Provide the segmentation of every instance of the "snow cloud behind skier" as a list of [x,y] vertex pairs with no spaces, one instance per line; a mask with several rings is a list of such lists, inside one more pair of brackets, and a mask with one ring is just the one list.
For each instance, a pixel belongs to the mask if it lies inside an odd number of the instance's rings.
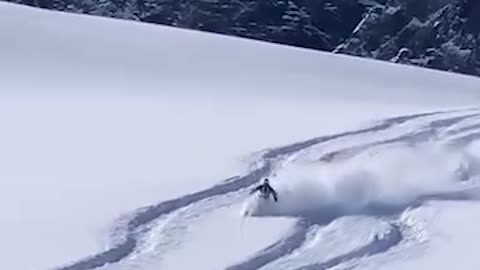
[[[384,146],[382,151],[372,149],[347,160],[333,163],[323,163],[316,160],[297,160],[278,171],[273,181],[276,193],[279,199],[277,202],[260,198],[250,197],[246,205],[250,216],[262,217],[298,217],[322,224],[327,223],[341,216],[354,215],[373,215],[389,213],[393,214],[403,210],[413,204],[420,202],[426,198],[435,198],[435,196],[450,193],[458,180],[457,168],[465,162],[465,157],[450,148],[427,144],[406,148],[399,146]],[[261,184],[249,192],[258,192],[263,188]]]

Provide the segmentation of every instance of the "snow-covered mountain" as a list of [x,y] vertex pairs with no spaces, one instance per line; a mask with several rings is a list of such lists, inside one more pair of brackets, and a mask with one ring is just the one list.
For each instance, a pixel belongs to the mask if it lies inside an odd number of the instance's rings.
[[[462,262],[462,269],[479,269],[473,244],[478,242],[478,155],[480,82],[478,78],[248,40],[150,24],[49,11],[1,2],[0,7],[0,211],[0,269],[18,270],[57,269],[73,270],[246,269],[449,269]],[[263,177],[269,177],[279,196],[279,203],[260,201],[247,194]]]
[[337,1],[325,0],[312,1],[298,0],[249,0],[245,1],[231,0],[198,1],[184,0],[52,0],[11,0],[9,1],[57,10],[135,20],[213,32],[341,53],[469,74],[480,75],[480,26],[480,2],[473,0],[342,0]]

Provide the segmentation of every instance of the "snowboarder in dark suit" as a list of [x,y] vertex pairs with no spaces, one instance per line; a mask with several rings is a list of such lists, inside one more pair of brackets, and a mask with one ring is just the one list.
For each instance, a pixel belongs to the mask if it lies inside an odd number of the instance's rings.
[[266,178],[263,183],[251,190],[250,194],[252,194],[256,192],[260,192],[262,197],[266,199],[271,195],[276,203],[278,200],[277,194],[275,190],[270,186],[268,177]]

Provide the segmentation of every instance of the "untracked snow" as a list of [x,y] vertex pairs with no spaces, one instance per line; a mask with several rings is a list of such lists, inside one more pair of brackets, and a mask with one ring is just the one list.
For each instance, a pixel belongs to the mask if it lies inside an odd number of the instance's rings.
[[[306,256],[299,260],[294,251],[317,250],[322,241],[310,241],[311,234],[322,240],[332,231],[341,232],[357,223],[355,217],[343,221],[346,215],[370,215],[373,207],[387,207],[387,215],[400,215],[420,197],[455,190],[451,167],[461,167],[456,153],[437,146],[435,142],[458,144],[459,151],[475,137],[463,138],[466,132],[475,135],[475,127],[454,134],[447,132],[462,124],[462,117],[476,125],[475,110],[441,114],[445,111],[475,107],[480,99],[480,81],[475,78],[210,34],[139,23],[46,11],[4,3],[0,3],[0,221],[0,268],[14,270],[58,269],[85,270],[98,266],[105,269],[181,269],[193,267],[200,269],[254,269],[279,265],[310,268],[329,267],[364,256],[384,253],[404,240],[415,227],[404,226],[401,219],[377,221],[377,211],[362,224],[373,224],[373,232],[362,226],[355,229],[368,237],[357,239],[351,247],[342,239],[330,238],[333,246],[328,258]],[[253,217],[241,216],[250,188],[265,176],[271,176],[280,193],[280,202]],[[368,143],[378,144],[401,135],[409,138],[424,129],[430,131],[418,137],[432,142],[434,146],[390,147],[363,150]],[[404,130],[402,119],[372,128],[368,127],[385,118],[436,112],[435,117],[418,120],[427,126]],[[302,156],[321,156],[329,151],[347,153],[338,161],[334,158],[322,165]],[[476,155],[468,154],[469,172],[475,172]],[[333,209],[326,219],[320,214],[326,205]],[[341,151],[351,147],[358,156]],[[380,155],[371,155],[374,149],[381,151]],[[376,239],[375,233],[385,235]]]

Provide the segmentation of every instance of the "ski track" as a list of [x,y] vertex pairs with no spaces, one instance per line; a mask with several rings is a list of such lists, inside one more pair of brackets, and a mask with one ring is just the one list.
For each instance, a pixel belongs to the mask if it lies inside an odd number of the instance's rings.
[[372,256],[376,254],[382,253],[387,251],[398,244],[403,240],[403,235],[400,226],[395,224],[390,224],[391,227],[387,234],[381,238],[377,237],[374,240],[367,244],[354,250],[339,256],[330,259],[324,262],[309,265],[300,267],[294,270],[322,270],[326,269],[331,268],[342,263],[358,258],[366,256]]
[[[339,157],[349,158],[370,148],[388,144],[401,143],[415,144],[438,138],[440,130],[446,129],[469,118],[480,116],[480,113],[466,113],[472,111],[476,111],[480,109],[468,109],[460,111],[448,111],[426,113],[390,118],[370,127],[353,131],[319,137],[302,142],[267,150],[260,159],[260,165],[249,173],[243,176],[230,178],[208,189],[142,208],[133,213],[121,226],[115,228],[116,235],[112,237],[112,247],[104,251],[70,264],[54,268],[56,270],[88,270],[119,262],[125,259],[139,248],[139,243],[142,236],[149,230],[149,226],[155,221],[178,210],[203,200],[239,191],[250,187],[258,182],[262,178],[272,173],[278,158],[284,157],[317,145],[339,139],[386,130],[392,127],[417,119],[462,112],[464,115],[443,118],[426,122],[426,126],[422,129],[396,137],[346,148],[323,154],[320,160],[334,163]],[[333,220],[324,220],[320,222],[313,217],[302,217],[296,222],[293,232],[244,261],[226,268],[230,270],[257,269],[291,253],[302,246],[312,225],[328,223]],[[383,253],[401,243],[403,238],[401,225],[396,224],[400,220],[391,220],[391,229],[383,238],[377,238],[363,246],[344,254],[322,262],[300,267],[298,270],[323,269],[331,268],[341,263],[362,257]],[[474,193],[456,192],[452,193],[432,194],[419,198],[411,207],[416,207],[429,200],[478,200]],[[468,134],[454,139],[449,143],[464,145],[480,138],[480,132]],[[479,128],[480,124],[474,124],[455,130],[446,132],[446,136],[459,134]],[[393,209],[399,213],[406,209]],[[378,209],[380,214],[382,209]]]
[[306,240],[307,234],[310,228],[311,224],[304,221],[300,221],[295,224],[295,229],[293,233],[287,237],[280,240],[259,252],[252,258],[246,261],[226,268],[226,270],[246,270],[257,269],[262,267],[271,262],[288,254],[292,252],[301,246],[304,242]]

